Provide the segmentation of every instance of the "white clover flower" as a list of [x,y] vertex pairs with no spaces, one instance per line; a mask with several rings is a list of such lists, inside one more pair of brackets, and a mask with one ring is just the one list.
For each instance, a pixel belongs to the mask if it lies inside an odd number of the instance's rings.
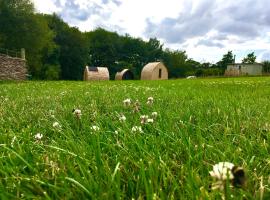
[[94,131],[99,131],[100,129],[98,126],[94,125],[90,128],[90,129]]
[[152,97],[148,97],[147,102],[148,105],[152,105],[154,100],[154,98]]
[[61,126],[58,122],[54,122],[53,125],[54,128],[61,128]]
[[147,123],[153,123],[154,121],[154,119],[149,118],[148,120],[147,118]]
[[154,118],[157,118],[158,114],[157,112],[152,112],[151,116]]
[[49,113],[52,118],[55,118],[55,111],[53,110],[49,110]]
[[129,99],[125,99],[123,102],[124,106],[130,106],[131,102],[131,99],[127,98]]
[[132,132],[136,132],[143,133],[141,126],[133,126],[131,130]]
[[138,100],[136,100],[134,104],[134,108],[133,112],[139,112],[140,110],[140,104]]
[[214,181],[211,186],[211,189],[214,190],[218,189],[220,190],[224,190],[226,183],[227,180],[229,180],[229,181],[233,179],[232,169],[234,166],[234,164],[227,162],[221,162],[213,166],[213,170],[209,172],[210,176],[214,179]]
[[126,117],[123,115],[122,114],[119,118],[119,121],[122,122],[126,121]]
[[148,117],[149,119],[148,115],[142,115],[141,117],[140,115],[141,124],[143,124],[147,123]]
[[223,180],[221,181],[229,179],[230,180],[234,178],[233,174],[232,173],[232,169],[234,166],[234,164],[227,162],[219,162],[219,163],[214,165],[213,168],[213,170],[209,172],[211,177],[214,177],[212,178],[219,180]]
[[245,177],[245,173],[243,169],[243,168],[235,166],[234,164],[227,162],[221,162],[213,166],[213,170],[209,172],[214,181],[211,186],[211,189],[214,190],[218,189],[220,190],[224,190],[225,187],[229,180],[230,187],[234,187],[233,186],[237,187],[241,187],[245,185],[246,178]]
[[270,131],[270,124],[269,123],[265,123],[265,125],[260,129],[265,132],[266,132]]
[[152,97],[148,97],[148,101],[152,101],[153,103],[154,98]]
[[43,138],[43,134],[39,133],[38,133],[33,137],[37,140],[41,140]]
[[74,109],[73,112],[75,116],[79,119],[80,119],[82,114],[80,109]]
[[180,120],[179,119],[179,123],[182,125],[184,125],[184,121]]

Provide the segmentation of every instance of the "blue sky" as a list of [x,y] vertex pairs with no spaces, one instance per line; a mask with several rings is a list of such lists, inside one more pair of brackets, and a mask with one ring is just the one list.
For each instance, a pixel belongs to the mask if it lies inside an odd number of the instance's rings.
[[269,0],[167,0],[45,0],[32,0],[35,4],[37,11],[45,13],[56,13],[72,26],[76,26],[82,31],[89,31],[94,29],[100,27],[123,34],[127,33],[132,36],[136,37],[140,37],[146,40],[152,37],[156,37],[167,47],[173,49],[185,50],[189,57],[201,62],[218,62],[228,50],[232,50],[236,57],[237,62],[240,62],[245,55],[254,51],[257,57],[257,61],[270,60],[270,7],[268,4]]

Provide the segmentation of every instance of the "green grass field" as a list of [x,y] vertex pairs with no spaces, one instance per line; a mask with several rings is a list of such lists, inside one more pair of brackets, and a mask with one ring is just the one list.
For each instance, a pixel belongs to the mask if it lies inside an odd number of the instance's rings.
[[[228,78],[160,81],[102,82],[0,82],[0,199],[156,199],[219,199],[223,196],[227,199],[270,199],[270,149],[269,145],[270,135],[270,78]],[[207,190],[212,180],[209,173],[215,163],[227,161],[243,167],[247,177],[247,185],[242,189],[234,188],[221,192]],[[152,111],[159,113],[153,123],[141,124],[140,115],[151,115]],[[133,104],[137,99],[140,104],[140,111],[135,113]],[[73,114],[72,109],[80,109],[82,113],[80,119]],[[128,98],[132,100],[132,106],[124,106],[122,101]],[[153,105],[146,104],[148,97],[154,97]],[[141,126],[143,131],[132,131],[133,126]],[[126,116],[126,122],[118,120],[122,115]],[[42,139],[34,138],[38,133],[42,134]],[[94,130],[92,126],[98,126],[100,130]]]

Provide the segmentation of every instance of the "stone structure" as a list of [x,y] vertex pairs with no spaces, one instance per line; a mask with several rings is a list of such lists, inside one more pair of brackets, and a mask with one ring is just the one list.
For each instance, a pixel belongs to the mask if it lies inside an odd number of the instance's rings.
[[[27,75],[26,60],[21,58],[10,57],[10,56],[4,54],[0,54],[0,80],[26,80]],[[24,52],[23,50],[22,55]]]
[[263,68],[262,64],[258,63],[251,64],[243,63],[233,63],[235,64],[230,64],[228,65],[224,75],[227,76],[235,76],[252,75],[250,76],[262,75]]

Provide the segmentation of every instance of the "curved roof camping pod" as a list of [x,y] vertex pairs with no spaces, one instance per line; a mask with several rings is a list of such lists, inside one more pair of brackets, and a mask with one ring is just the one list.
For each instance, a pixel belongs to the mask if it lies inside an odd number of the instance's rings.
[[86,66],[84,72],[84,80],[86,81],[90,81],[94,80],[92,81],[101,80],[109,80],[109,73],[108,68],[104,67],[92,67]]
[[127,69],[122,70],[121,72],[117,72],[115,76],[115,80],[134,80],[134,75],[131,70]]
[[168,71],[164,64],[161,62],[154,62],[146,64],[142,70],[141,75],[141,80],[167,80],[168,78]]

